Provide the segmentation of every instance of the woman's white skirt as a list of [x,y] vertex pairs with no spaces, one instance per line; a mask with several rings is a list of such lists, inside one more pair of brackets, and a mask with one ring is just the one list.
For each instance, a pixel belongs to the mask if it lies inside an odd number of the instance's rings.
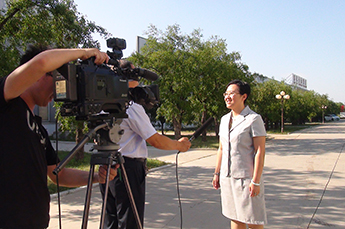
[[221,176],[220,179],[221,194],[222,210],[223,215],[228,218],[232,220],[239,221],[246,224],[262,225],[267,223],[267,218],[266,213],[264,193],[264,187],[263,176],[261,179],[260,191],[259,195],[254,197],[250,197],[249,186],[251,179],[243,178],[236,179],[236,178]]

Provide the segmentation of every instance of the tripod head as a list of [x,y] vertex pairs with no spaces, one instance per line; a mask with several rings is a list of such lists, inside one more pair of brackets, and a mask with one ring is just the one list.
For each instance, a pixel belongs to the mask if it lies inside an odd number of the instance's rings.
[[97,151],[101,151],[118,150],[119,148],[119,144],[118,144],[121,139],[121,137],[124,133],[124,131],[120,126],[122,119],[119,119],[115,120],[115,118],[114,118],[111,124],[111,125],[106,128],[99,129],[96,133],[95,142],[93,148],[99,150]]
[[56,176],[60,172],[73,157],[77,151],[83,147],[90,139],[94,138],[95,142],[93,149],[97,149],[99,153],[100,152],[109,151],[117,151],[119,148],[119,142],[124,132],[120,126],[122,119],[116,119],[114,116],[112,119],[106,120],[98,120],[90,123],[90,127],[95,127],[89,131],[84,137],[81,142],[74,147],[71,151],[59,164],[54,170],[53,172]]

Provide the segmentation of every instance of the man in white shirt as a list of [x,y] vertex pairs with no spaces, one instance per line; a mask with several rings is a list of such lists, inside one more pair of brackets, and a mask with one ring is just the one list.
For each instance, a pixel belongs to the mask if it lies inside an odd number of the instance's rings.
[[[147,171],[146,160],[148,153],[146,142],[156,148],[166,150],[177,150],[181,152],[185,152],[190,148],[191,144],[188,138],[184,137],[178,140],[173,140],[165,136],[158,133],[152,125],[148,116],[145,112],[143,105],[136,103],[138,101],[132,101],[126,112],[128,117],[121,122],[121,128],[125,130],[119,143],[120,147],[120,151],[125,161],[124,165],[141,223],[143,226],[144,217],[145,195],[145,179]],[[137,228],[136,218],[133,212],[125,185],[121,175],[123,173],[121,170],[114,180],[110,181],[107,200],[104,228],[113,229],[121,228],[122,229],[133,229]],[[121,60],[120,68],[134,67],[130,62]],[[129,88],[134,88],[138,86],[139,82],[132,79],[129,83]],[[105,192],[105,185],[100,185],[101,192],[103,197]]]

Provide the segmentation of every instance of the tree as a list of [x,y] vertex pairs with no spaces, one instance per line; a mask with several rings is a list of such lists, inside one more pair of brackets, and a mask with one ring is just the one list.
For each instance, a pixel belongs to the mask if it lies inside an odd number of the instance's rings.
[[[74,48],[78,46],[85,47],[100,47],[99,42],[92,39],[92,33],[99,33],[105,38],[110,35],[105,29],[97,25],[93,22],[88,21],[82,14],[78,12],[73,0],[11,0],[7,2],[6,8],[1,10],[0,17],[0,47],[1,51],[0,72],[0,76],[6,76],[18,66],[20,56],[26,48],[27,43],[38,43],[52,46],[56,48]],[[77,123],[71,120],[65,123],[67,129],[74,130],[80,134],[81,132],[79,128],[85,125],[82,123]],[[83,148],[78,155],[83,158]],[[83,138],[77,134],[76,139]]]
[[256,112],[261,115],[265,123],[266,129],[268,129],[273,126],[277,128],[277,125],[280,121],[280,113],[281,103],[274,97],[282,90],[286,90],[287,86],[284,83],[273,80],[268,80],[261,83],[254,83],[252,86],[252,91],[250,96],[248,100],[248,105]]
[[283,90],[290,95],[290,99],[284,101],[284,120],[286,120],[294,125],[303,124],[307,121],[311,121],[313,120],[318,121],[322,120],[322,112],[321,105],[327,105],[327,113],[338,113],[342,103],[337,104],[329,100],[328,95],[321,95],[313,91],[304,91],[287,84],[273,80],[255,73],[252,75],[256,78],[265,81],[261,83],[255,83],[250,97],[248,102],[252,109],[262,116],[266,126],[266,129],[273,128],[278,128],[278,124],[280,123],[281,113],[281,102],[274,97]]
[[155,26],[151,25],[148,32],[148,39],[145,46],[141,50],[143,54],[134,53],[130,59],[135,63],[147,68],[151,68],[161,76],[159,83],[162,104],[157,113],[173,123],[175,132],[175,138],[179,138],[181,134],[182,123],[187,124],[197,124],[205,122],[208,116],[217,117],[220,113],[224,114],[225,108],[222,93],[229,81],[236,78],[243,79],[247,76],[247,67],[238,62],[241,59],[238,53],[226,54],[226,41],[217,37],[212,37],[208,40],[204,41],[200,30],[195,30],[189,35],[181,35],[180,26],[176,24],[167,28],[166,32],[159,31]]
[[149,37],[143,50],[144,54],[142,55],[135,53],[132,57],[133,62],[147,68],[152,69],[161,76],[160,80],[157,83],[159,84],[161,100],[161,105],[157,112],[158,116],[162,116],[166,118],[167,121],[173,123],[175,134],[175,138],[181,137],[182,122],[190,111],[189,101],[187,100],[190,95],[190,83],[189,76],[190,70],[189,65],[190,59],[190,55],[186,50],[186,36],[181,34],[179,26],[176,25],[168,27],[166,32],[164,34],[151,24],[147,33]]
[[[222,94],[226,90],[226,86],[232,79],[239,79],[251,82],[250,74],[248,74],[248,67],[239,62],[241,58],[238,52],[227,54],[226,41],[215,36],[206,41],[201,40],[202,36],[199,30],[195,30],[192,37],[190,37],[192,47],[190,51],[194,60],[192,70],[191,79],[192,86],[191,88],[192,92],[189,99],[193,112],[193,120],[201,120],[201,124],[207,120],[207,116],[216,117],[222,117],[227,111]],[[206,140],[206,131],[203,134],[203,140]],[[216,118],[216,128],[218,123]]]

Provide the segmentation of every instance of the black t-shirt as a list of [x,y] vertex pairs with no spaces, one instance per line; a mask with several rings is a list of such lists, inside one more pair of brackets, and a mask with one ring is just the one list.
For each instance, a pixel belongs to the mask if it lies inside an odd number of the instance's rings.
[[50,142],[47,132],[41,123],[41,118],[33,115],[24,100],[18,97],[8,102],[4,101],[4,86],[5,78],[0,79],[0,228],[44,228],[48,227],[49,219],[49,207],[50,197],[47,185],[47,165],[53,165],[57,163],[58,159],[57,155]]

